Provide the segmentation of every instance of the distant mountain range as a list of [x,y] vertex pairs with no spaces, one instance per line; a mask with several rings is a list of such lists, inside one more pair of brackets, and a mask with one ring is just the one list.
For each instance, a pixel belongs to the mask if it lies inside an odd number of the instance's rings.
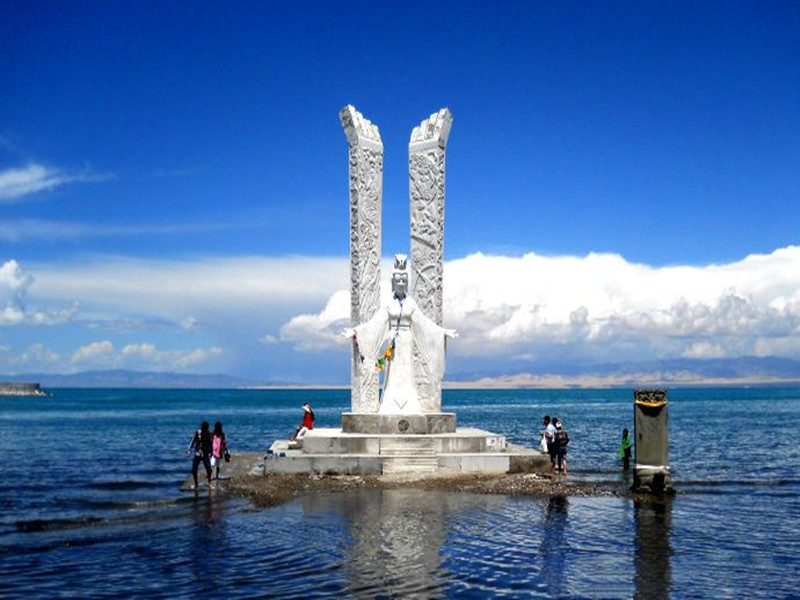
[[[539,369],[530,369],[530,365],[514,365],[507,367],[506,372],[454,373],[445,380],[445,387],[600,387],[662,385],[692,386],[697,385],[800,385],[800,361],[786,358],[762,357],[742,357],[731,359],[675,359],[659,361],[615,363],[588,365],[536,365]],[[153,372],[116,369],[87,371],[71,374],[54,374],[34,373],[18,375],[0,375],[0,382],[37,382],[44,388],[148,388],[225,389],[267,387],[342,387],[311,382],[304,385],[286,381],[257,381],[221,374],[204,375],[168,372]]]
[[202,375],[167,372],[148,372],[117,369],[115,370],[100,370],[79,372],[72,374],[44,374],[0,375],[0,381],[13,382],[39,382],[42,388],[180,388],[192,389],[237,388],[253,386],[254,382],[241,378],[220,374]]
[[587,365],[561,364],[525,366],[519,365],[507,366],[504,372],[462,373],[451,375],[445,384],[451,387],[469,387],[471,383],[476,387],[539,387],[543,388],[584,387],[677,386],[722,385],[800,385],[800,361],[786,358],[768,357],[741,357],[730,359],[670,359],[658,361],[613,363]]

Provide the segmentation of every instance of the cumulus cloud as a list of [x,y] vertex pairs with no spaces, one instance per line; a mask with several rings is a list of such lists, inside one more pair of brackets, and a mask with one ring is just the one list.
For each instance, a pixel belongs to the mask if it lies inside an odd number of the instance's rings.
[[39,192],[48,191],[71,183],[97,181],[108,179],[108,175],[95,174],[87,170],[79,172],[71,172],[32,163],[24,167],[7,169],[0,172],[0,202],[7,202],[16,201],[22,198]]
[[16,260],[9,260],[0,267],[0,325],[11,326],[24,324],[43,325],[51,325],[64,323],[74,318],[79,309],[79,304],[73,300],[62,307],[53,309],[28,306],[28,290],[34,282],[33,276],[22,269]]
[[[448,344],[448,370],[454,375],[461,364],[471,373],[491,363],[522,372],[545,364],[585,365],[670,359],[715,360],[746,356],[800,358],[800,247],[789,247],[725,264],[657,267],[629,262],[619,255],[594,253],[583,256],[545,256],[530,254],[515,257],[475,254],[445,263],[445,325],[459,330],[460,337]],[[89,256],[79,262],[33,265],[34,282],[12,264],[5,268],[0,301],[8,310],[1,322],[36,322],[35,311],[27,308],[21,290],[42,306],[63,305],[66,319],[72,306],[81,306],[75,323],[109,329],[108,340],[119,344],[109,331],[169,330],[174,335],[206,340],[202,348],[175,355],[147,345],[113,351],[115,364],[191,366],[213,364],[258,366],[260,360],[269,361],[276,370],[298,358],[292,352],[318,352],[334,348],[346,366],[348,343],[338,335],[349,323],[348,261],[344,258],[288,257],[246,257],[161,261]],[[222,362],[215,362],[214,347],[226,347]],[[383,282],[384,299],[389,297],[388,282]]]
[[48,370],[54,365],[59,365],[61,361],[61,357],[58,353],[46,348],[42,343],[34,343],[17,355],[9,346],[0,346],[0,363],[4,373],[11,373],[21,369],[38,369]]
[[318,304],[349,279],[347,260],[336,258],[293,257],[246,257],[175,260],[142,260],[108,256],[86,257],[81,262],[33,265],[36,276],[35,292],[39,297],[53,300],[76,297],[83,306],[100,306],[179,318],[184,323],[197,325],[198,314],[209,309],[235,313],[245,307],[254,314],[282,305]]
[[118,351],[109,339],[97,342],[93,342],[80,347],[73,354],[70,360],[71,364],[84,368],[106,368],[110,367],[127,368],[144,368],[160,370],[183,370],[206,362],[224,353],[221,348],[214,346],[207,348],[198,348],[186,350],[162,350],[152,343],[146,342],[126,345]]
[[[350,295],[348,291],[340,290],[332,295],[321,312],[317,314],[305,314],[294,317],[281,329],[280,339],[293,342],[299,350],[321,350],[337,345],[344,346],[347,342],[340,334],[343,328],[349,327],[350,319]],[[387,286],[383,286],[382,296],[388,300]]]
[[[513,257],[474,254],[445,264],[445,324],[460,331],[460,338],[447,348],[451,355],[469,357],[510,357],[534,360],[552,356],[589,361],[649,360],[674,357],[707,358],[775,355],[800,358],[800,247],[790,246],[765,255],[751,255],[742,260],[722,265],[656,267],[628,262],[620,255],[592,253],[582,257],[548,257],[535,254]],[[301,350],[317,350],[334,347],[341,343],[335,333],[350,320],[348,291],[341,290],[333,293],[319,313],[296,315],[281,328],[281,338]]]
[[116,358],[115,350],[112,342],[106,340],[98,342],[93,342],[80,347],[72,356],[71,363],[89,363],[96,367],[99,364],[105,365],[112,364]]

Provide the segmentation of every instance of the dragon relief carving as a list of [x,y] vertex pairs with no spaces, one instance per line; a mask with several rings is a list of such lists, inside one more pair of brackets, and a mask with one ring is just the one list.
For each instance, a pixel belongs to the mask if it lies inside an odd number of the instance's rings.
[[438,147],[410,154],[409,169],[411,204],[411,246],[413,290],[418,303],[424,312],[438,324],[442,324],[442,293],[444,205],[444,150]]

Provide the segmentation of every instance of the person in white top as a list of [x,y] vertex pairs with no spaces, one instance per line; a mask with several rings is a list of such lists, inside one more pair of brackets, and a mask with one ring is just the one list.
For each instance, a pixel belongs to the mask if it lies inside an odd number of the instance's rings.
[[557,457],[555,443],[556,428],[549,415],[545,415],[544,419],[545,427],[544,435],[546,440],[551,463],[551,468],[555,471]]

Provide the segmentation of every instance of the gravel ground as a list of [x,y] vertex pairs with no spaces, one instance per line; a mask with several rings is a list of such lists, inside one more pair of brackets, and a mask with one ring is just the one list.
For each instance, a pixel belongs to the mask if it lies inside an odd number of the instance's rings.
[[278,505],[311,493],[324,492],[341,492],[360,488],[369,489],[418,489],[424,491],[464,492],[485,494],[524,495],[539,497],[548,497],[556,495],[571,496],[614,496],[637,497],[626,488],[604,484],[588,484],[570,481],[568,478],[535,474],[468,475],[461,474],[424,475],[340,476],[276,475],[257,476],[249,475],[234,476],[226,482],[225,489],[236,495],[249,498],[256,506],[265,507]]

